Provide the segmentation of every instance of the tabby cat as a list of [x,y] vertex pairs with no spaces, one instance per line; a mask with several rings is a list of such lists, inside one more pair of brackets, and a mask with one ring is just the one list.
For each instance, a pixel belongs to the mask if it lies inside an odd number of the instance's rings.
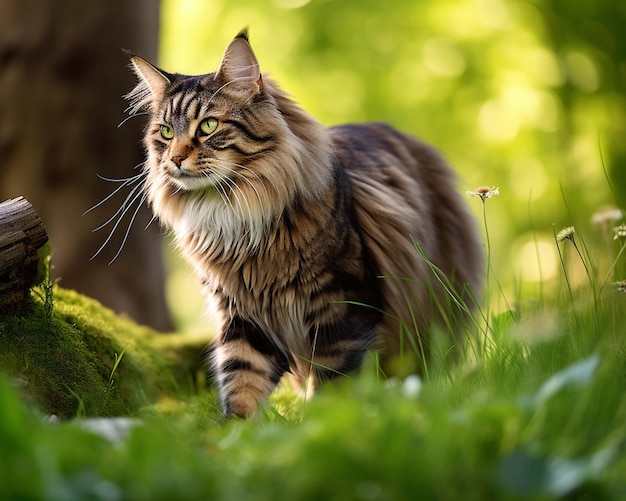
[[484,258],[475,226],[461,197],[454,191],[454,173],[431,147],[384,124],[374,123],[325,128],[288,98],[275,82],[263,75],[244,30],[229,44],[217,72],[194,77],[164,72],[136,55],[128,55],[139,82],[128,95],[130,114],[148,112],[144,192],[156,216],[174,235],[176,244],[195,269],[218,316],[220,328],[210,356],[224,414],[246,416],[254,412],[287,373],[310,391],[318,383],[357,369],[371,347],[390,357],[417,345],[426,354],[431,323],[445,319],[450,330],[464,318],[460,308],[444,314],[453,297],[471,302],[480,294]]

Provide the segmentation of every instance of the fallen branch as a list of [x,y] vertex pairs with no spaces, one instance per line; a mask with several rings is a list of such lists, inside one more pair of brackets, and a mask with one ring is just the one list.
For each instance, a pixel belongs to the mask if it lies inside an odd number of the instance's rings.
[[0,203],[0,313],[15,313],[20,311],[26,303],[29,294],[30,288],[38,282],[39,249],[48,241],[46,230],[40,218],[30,203],[23,196]]

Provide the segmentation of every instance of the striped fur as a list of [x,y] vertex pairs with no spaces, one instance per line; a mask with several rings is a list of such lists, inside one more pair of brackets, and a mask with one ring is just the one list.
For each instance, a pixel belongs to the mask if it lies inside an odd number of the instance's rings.
[[[447,294],[411,241],[411,236],[465,300],[480,294],[483,265],[482,249],[472,220],[454,187],[454,174],[432,148],[383,124],[348,125],[327,130],[295,104],[269,79],[263,76],[244,32],[229,45],[217,72],[199,77],[164,73],[135,55],[130,58],[140,83],[129,95],[131,114],[145,110],[151,114],[145,141],[147,152],[145,191],[155,214],[174,234],[177,245],[203,281],[208,298],[219,317],[220,331],[213,350],[212,363],[225,414],[247,416],[266,399],[286,372],[309,388],[321,381],[358,369],[367,350],[376,347],[389,356],[397,355],[415,334],[426,351],[430,324],[443,318],[439,305],[448,303]],[[202,133],[202,120],[217,118],[217,128],[209,134]],[[171,139],[162,136],[162,125],[171,128]],[[452,312],[454,323],[463,317]]]

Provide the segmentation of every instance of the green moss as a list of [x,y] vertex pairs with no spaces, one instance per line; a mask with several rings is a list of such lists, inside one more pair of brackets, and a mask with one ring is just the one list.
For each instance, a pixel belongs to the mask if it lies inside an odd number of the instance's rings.
[[0,370],[19,380],[25,397],[32,401],[45,412],[65,418],[77,415],[99,416],[127,415],[169,393],[182,394],[192,389],[200,364],[202,348],[209,339],[179,335],[162,335],[118,316],[97,302],[71,291],[55,287],[52,306],[50,296],[35,293],[27,313],[20,316],[5,316],[0,318]]

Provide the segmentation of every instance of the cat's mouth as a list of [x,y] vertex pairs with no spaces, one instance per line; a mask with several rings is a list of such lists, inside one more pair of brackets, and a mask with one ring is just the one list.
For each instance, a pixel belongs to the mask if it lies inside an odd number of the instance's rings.
[[225,180],[209,172],[190,172],[183,169],[177,169],[168,171],[169,180],[178,188],[187,191],[192,191],[215,187],[221,184]]

